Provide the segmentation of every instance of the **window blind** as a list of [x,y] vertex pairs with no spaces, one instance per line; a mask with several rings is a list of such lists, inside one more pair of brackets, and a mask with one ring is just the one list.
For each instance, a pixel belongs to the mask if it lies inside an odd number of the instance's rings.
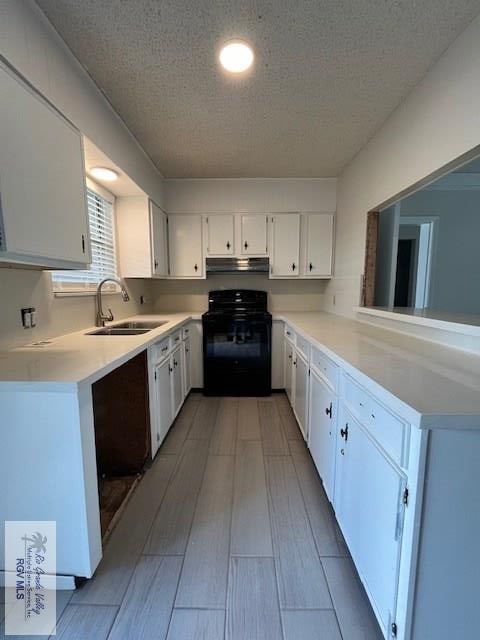
[[[53,289],[60,292],[77,291],[87,291],[94,290],[100,281],[108,277],[116,277],[117,268],[115,251],[113,217],[113,207],[111,203],[99,194],[87,188],[87,199],[91,254],[92,261],[88,270],[57,271],[52,273]],[[116,289],[116,285],[112,284],[111,289]]]

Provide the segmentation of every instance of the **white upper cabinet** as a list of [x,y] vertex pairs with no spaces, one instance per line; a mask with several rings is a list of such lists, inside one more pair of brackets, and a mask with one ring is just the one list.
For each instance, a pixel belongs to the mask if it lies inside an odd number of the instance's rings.
[[205,216],[206,256],[229,256],[234,254],[234,214],[217,214]]
[[267,239],[267,216],[260,214],[240,214],[240,221],[241,228],[240,235],[240,247],[238,252],[242,255],[260,256],[268,254]]
[[176,214],[169,216],[169,246],[170,268],[170,276],[175,278],[200,278],[204,277],[204,262],[202,240],[202,216],[199,214]]
[[45,267],[85,268],[90,261],[83,148],[81,134],[45,101],[0,65],[0,260],[30,264]]
[[302,261],[301,276],[311,278],[331,277],[332,273],[333,239],[334,215],[330,213],[311,213],[302,215]]
[[117,197],[115,207],[116,221],[118,242],[119,266],[121,276],[129,278],[160,278],[168,276],[167,215],[153,202],[146,196]]
[[150,201],[151,244],[152,248],[152,258],[153,262],[152,266],[153,274],[158,277],[166,277],[168,274],[168,245],[167,216],[156,204]]
[[271,224],[270,225],[270,277],[275,278],[281,278],[298,277],[299,273],[300,239],[300,214],[296,213],[274,215],[270,217]]

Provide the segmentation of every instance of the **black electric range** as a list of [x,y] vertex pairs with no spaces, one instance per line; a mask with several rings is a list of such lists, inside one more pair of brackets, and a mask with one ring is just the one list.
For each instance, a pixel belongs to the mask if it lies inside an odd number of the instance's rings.
[[202,316],[203,332],[204,376],[204,391],[205,395],[264,396],[271,394],[271,342],[272,316],[267,310],[267,293],[262,291],[237,289],[212,291],[209,294],[209,310]]

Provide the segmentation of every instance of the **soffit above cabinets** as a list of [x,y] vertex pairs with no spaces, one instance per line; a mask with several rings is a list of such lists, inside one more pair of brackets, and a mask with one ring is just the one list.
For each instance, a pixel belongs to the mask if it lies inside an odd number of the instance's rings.
[[[478,0],[371,1],[303,2],[243,3],[233,0],[216,3],[207,0],[185,3],[174,0],[125,2],[121,0],[36,0],[39,5],[165,177],[309,177],[336,176],[419,81],[435,61],[479,12]],[[242,78],[228,76],[220,70],[216,57],[217,47],[230,38],[243,38],[252,44],[256,55],[253,70]]]

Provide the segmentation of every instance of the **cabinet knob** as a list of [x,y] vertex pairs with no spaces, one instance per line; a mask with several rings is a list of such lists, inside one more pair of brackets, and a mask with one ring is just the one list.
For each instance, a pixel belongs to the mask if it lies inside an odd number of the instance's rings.
[[249,246],[247,241],[245,241],[244,244],[244,249],[248,249],[248,245]]
[[332,416],[332,403],[330,403],[330,406],[325,409],[325,411],[326,415],[330,417],[331,420]]
[[295,271],[296,269],[296,264],[294,263],[292,263],[292,271]]
[[229,250],[231,246],[230,242],[228,241],[227,240],[226,247],[228,250]]
[[345,439],[345,443],[348,439],[348,423],[346,423],[345,428],[344,430],[343,427],[340,431],[341,437]]
[[310,261],[309,266],[309,271],[311,272],[313,269],[313,265]]
[[194,269],[196,273],[198,270],[198,266],[195,262]]
[[158,267],[158,261],[156,260],[154,260],[154,268],[157,269]]

